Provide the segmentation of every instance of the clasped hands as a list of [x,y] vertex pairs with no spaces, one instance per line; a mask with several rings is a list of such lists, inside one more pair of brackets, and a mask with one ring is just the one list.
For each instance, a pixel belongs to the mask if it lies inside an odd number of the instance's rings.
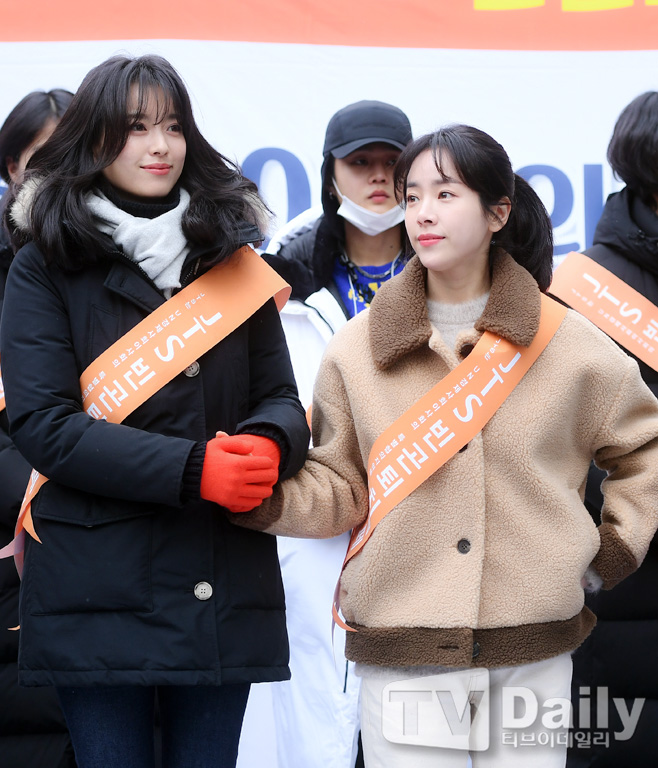
[[281,452],[277,443],[270,438],[250,434],[230,435],[219,431],[216,437],[207,443],[201,479],[201,498],[214,502],[234,513],[248,512],[261,504],[264,499],[272,495],[272,489],[277,481]]

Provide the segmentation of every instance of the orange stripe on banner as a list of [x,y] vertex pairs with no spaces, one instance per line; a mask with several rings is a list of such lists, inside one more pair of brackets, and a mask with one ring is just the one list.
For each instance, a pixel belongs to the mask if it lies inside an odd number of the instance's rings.
[[30,5],[30,24],[3,24],[0,37],[4,41],[29,41],[183,39],[386,47],[503,50],[655,50],[658,39],[658,0],[443,0],[412,0],[402,5],[396,0],[334,0],[330,3],[318,0],[243,0],[239,2],[196,0],[163,8],[162,0],[148,0],[138,3],[127,0],[115,0],[111,8],[81,0],[34,0]]

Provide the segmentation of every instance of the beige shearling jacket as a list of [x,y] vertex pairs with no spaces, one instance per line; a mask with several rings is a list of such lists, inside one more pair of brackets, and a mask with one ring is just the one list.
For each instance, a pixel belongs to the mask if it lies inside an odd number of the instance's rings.
[[[580,314],[570,310],[547,347],[480,434],[389,513],[377,527],[367,545],[345,566],[340,583],[340,605],[346,621],[358,631],[347,633],[346,656],[354,661],[387,666],[431,665],[492,667],[525,664],[575,649],[593,628],[596,617],[585,607],[581,577],[592,564],[609,588],[639,567],[658,524],[658,401],[643,383],[636,362]],[[527,347],[539,325],[540,292],[532,276],[503,252],[494,261],[491,294],[475,329],[460,333],[453,351],[430,325],[426,310],[425,271],[416,256],[399,276],[383,285],[369,309],[346,324],[328,346],[316,383],[313,411],[314,448],[301,472],[277,486],[271,499],[250,513],[232,516],[236,523],[278,534],[308,537],[329,537],[361,524],[368,512],[366,470],[370,450],[378,435],[459,363],[486,329]],[[596,527],[581,500],[591,459],[608,471],[602,525]]]

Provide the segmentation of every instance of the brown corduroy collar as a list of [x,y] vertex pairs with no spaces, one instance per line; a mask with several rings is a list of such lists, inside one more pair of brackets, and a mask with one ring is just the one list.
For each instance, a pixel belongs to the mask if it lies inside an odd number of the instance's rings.
[[[384,370],[390,367],[401,357],[427,344],[432,332],[428,317],[425,292],[426,272],[418,257],[414,256],[400,274],[381,286],[369,308],[369,330],[371,351],[377,368]],[[494,260],[490,295],[483,313],[475,325],[476,330],[483,332],[487,330],[502,336],[515,344],[528,347],[538,331],[541,309],[539,288],[534,278],[505,252],[499,251]]]

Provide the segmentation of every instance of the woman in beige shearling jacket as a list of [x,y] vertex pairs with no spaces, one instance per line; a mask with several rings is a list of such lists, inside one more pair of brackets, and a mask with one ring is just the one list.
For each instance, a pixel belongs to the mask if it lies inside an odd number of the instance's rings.
[[[349,658],[373,664],[424,664],[497,666],[534,661],[576,648],[594,626],[594,616],[584,606],[581,579],[591,563],[609,588],[639,567],[656,527],[658,507],[658,403],[641,379],[634,361],[582,316],[571,310],[546,349],[478,436],[409,496],[380,523],[367,546],[347,566],[341,577],[341,606],[347,622],[360,630],[347,636]],[[461,334],[457,351],[449,350],[427,320],[424,288],[425,270],[416,256],[397,279],[384,286],[368,312],[349,322],[330,344],[316,383],[313,417],[314,448],[302,472],[279,486],[269,504],[246,515],[263,530],[283,535],[326,537],[356,526],[368,516],[366,468],[370,449],[379,434],[463,359],[485,329],[495,331],[516,344],[529,345],[538,327],[540,291],[533,277],[503,252],[495,259],[490,297],[477,329]],[[612,473],[604,483],[606,501],[602,525],[596,529],[581,500],[590,458]],[[479,641],[479,657],[470,660],[474,640]],[[465,539],[471,545],[463,555],[458,546]]]
[[[642,380],[636,363],[582,316],[569,310],[557,331],[528,372],[478,435],[382,519],[364,548],[347,564],[340,579],[340,605],[347,623],[357,631],[347,633],[346,656],[369,667],[400,668],[446,667],[494,669],[530,665],[566,654],[578,646],[595,625],[595,617],[584,605],[583,584],[600,580],[609,589],[640,565],[658,524],[658,402]],[[369,310],[352,319],[328,346],[316,383],[313,411],[314,447],[302,471],[276,488],[273,497],[254,511],[235,517],[236,523],[283,535],[327,537],[360,525],[369,513],[366,471],[370,449],[379,435],[467,356],[485,329],[528,347],[538,330],[541,291],[547,289],[551,272],[550,222],[540,201],[527,184],[513,174],[505,151],[485,133],[458,125],[416,140],[401,156],[397,172],[398,188],[405,201],[407,234],[416,253],[401,275],[382,286]],[[605,500],[601,525],[596,527],[581,501],[591,459],[610,473],[603,485]],[[445,318],[446,305],[453,314],[478,312],[457,332]]]

